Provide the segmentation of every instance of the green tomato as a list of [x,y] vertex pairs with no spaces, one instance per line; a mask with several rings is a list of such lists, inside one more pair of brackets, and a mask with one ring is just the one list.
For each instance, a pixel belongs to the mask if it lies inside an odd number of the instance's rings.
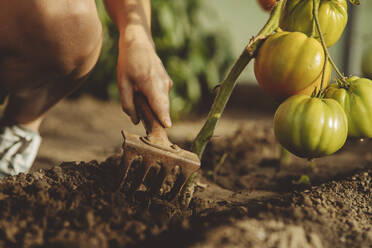
[[[278,32],[268,37],[259,50],[255,60],[254,69],[255,75],[258,82],[265,92],[278,100],[282,100],[294,94],[311,94],[315,87],[320,85],[324,63],[324,52],[320,43],[315,39],[311,38],[300,32]],[[331,68],[328,64],[326,72],[324,86],[328,85],[331,75]]]
[[372,138],[372,81],[365,78],[352,77],[347,79],[348,85],[342,86],[337,84],[333,84],[327,89],[326,94],[326,98],[332,98],[339,102],[343,108],[347,116],[348,120],[348,134],[350,137],[363,138]]
[[332,99],[321,99],[304,95],[296,95],[289,98],[280,105],[275,114],[274,119],[274,128],[275,136],[282,146],[292,153],[300,157],[307,158],[314,158],[332,154],[341,148],[345,143],[347,136],[348,125],[346,115],[340,104],[336,101]]
[[[327,47],[330,47],[338,41],[342,34],[346,26],[348,17],[347,12],[347,0],[317,0],[320,1],[319,12],[319,21],[322,33],[323,33]],[[281,28],[287,31],[297,31],[302,32],[310,36],[313,32],[313,0],[287,0],[284,11],[284,14],[280,24]],[[318,31],[315,36],[319,37]]]

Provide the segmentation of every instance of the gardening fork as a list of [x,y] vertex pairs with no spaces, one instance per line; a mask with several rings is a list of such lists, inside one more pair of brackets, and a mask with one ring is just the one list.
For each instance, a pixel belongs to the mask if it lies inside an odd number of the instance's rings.
[[[155,116],[143,94],[136,93],[134,99],[137,112],[145,128],[147,136],[142,137],[134,134],[121,132],[124,138],[123,147],[123,154],[122,165],[124,169],[123,183],[127,183],[131,180],[130,187],[131,192],[139,189],[141,185],[147,186],[147,190],[152,194],[164,193],[165,197],[171,201],[175,199],[178,194],[182,191],[189,177],[200,168],[200,160],[196,154],[185,150],[170,142],[164,128]],[[160,192],[165,187],[169,188],[167,192]],[[164,185],[167,180],[170,185]],[[131,169],[136,164],[135,170]],[[132,176],[132,171],[135,171]]]

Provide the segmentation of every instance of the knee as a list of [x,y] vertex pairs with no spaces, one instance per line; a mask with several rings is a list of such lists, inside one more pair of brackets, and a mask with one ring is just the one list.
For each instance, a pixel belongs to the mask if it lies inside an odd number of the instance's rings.
[[99,19],[94,1],[82,1],[70,0],[68,6],[63,7],[61,13],[53,14],[52,12],[50,18],[52,21],[53,19],[50,32],[54,38],[57,58],[56,61],[61,70],[65,73],[70,73],[77,77],[85,76],[95,65],[100,52],[102,41],[102,27]]
[[94,0],[67,0],[63,1],[33,1],[40,4],[37,7],[39,16],[35,22],[39,25],[35,25],[33,30],[31,30],[32,40],[36,40],[37,45],[31,47],[43,63],[47,63],[49,67],[53,66],[58,73],[71,75],[75,77],[84,77],[94,66],[99,56],[102,42],[102,28],[101,23],[98,17],[96,6]]

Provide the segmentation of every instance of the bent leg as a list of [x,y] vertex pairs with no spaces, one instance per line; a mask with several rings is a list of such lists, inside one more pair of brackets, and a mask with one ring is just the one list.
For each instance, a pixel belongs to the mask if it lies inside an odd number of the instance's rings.
[[98,16],[94,0],[60,0],[56,1],[44,0],[14,0],[11,5],[4,3],[0,3],[0,88],[7,90],[10,96],[5,113],[6,122],[25,124],[39,122],[45,112],[80,85],[85,77],[93,68],[98,58],[102,41],[101,32],[102,28]]
[[10,95],[4,114],[0,130],[0,175],[14,175],[20,172],[27,172],[33,163],[40,141],[37,131],[43,117],[47,111],[81,84],[94,66],[98,58],[102,42],[101,32],[102,28],[98,17],[94,0],[29,0],[25,1],[19,0],[13,0],[11,4],[0,2],[0,90],[4,90]]

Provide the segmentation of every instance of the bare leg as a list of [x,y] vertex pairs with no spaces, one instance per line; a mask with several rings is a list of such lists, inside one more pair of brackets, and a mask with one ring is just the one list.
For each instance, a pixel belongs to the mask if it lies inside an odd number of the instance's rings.
[[15,175],[21,172],[28,172],[35,158],[40,142],[40,137],[37,132],[45,113],[52,107],[81,84],[86,76],[93,68],[98,58],[102,42],[100,22],[98,18],[94,0],[13,0],[11,1],[0,1],[0,91],[9,93],[9,100],[0,124],[0,177],[8,175]]
[[3,123],[12,124],[21,124],[37,131],[45,112],[80,85],[86,76],[93,68],[98,58],[102,42],[100,22],[98,18],[94,0],[30,0],[26,1],[18,0],[13,0],[12,4],[0,3],[0,89],[4,89],[9,92],[9,101],[4,114]]

